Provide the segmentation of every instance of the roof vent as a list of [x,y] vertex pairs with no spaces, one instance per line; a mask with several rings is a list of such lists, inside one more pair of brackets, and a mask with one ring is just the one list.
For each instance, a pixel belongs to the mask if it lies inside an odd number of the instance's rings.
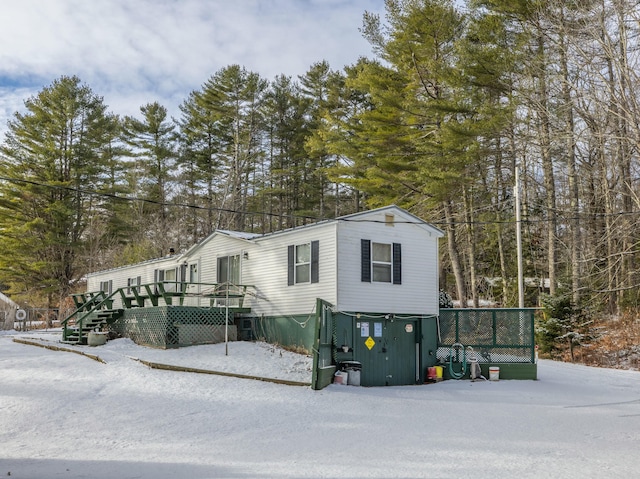
[[395,216],[392,214],[385,214],[385,224],[388,226],[394,226],[395,222]]

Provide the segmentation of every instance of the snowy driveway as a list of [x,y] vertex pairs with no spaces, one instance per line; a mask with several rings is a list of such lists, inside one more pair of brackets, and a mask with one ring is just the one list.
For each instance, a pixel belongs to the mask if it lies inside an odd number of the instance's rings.
[[543,361],[539,364],[538,381],[509,381],[487,382],[451,381],[421,386],[372,388],[332,385],[321,391],[243,379],[149,369],[129,356],[166,363],[183,362],[196,367],[238,368],[236,372],[282,375],[289,379],[310,378],[308,358],[259,345],[231,343],[226,357],[223,344],[170,351],[147,350],[120,339],[90,350],[107,361],[105,365],[82,356],[15,343],[11,334],[0,335],[0,476],[16,478],[336,478],[596,478],[636,477],[640,468],[640,372],[601,369]]

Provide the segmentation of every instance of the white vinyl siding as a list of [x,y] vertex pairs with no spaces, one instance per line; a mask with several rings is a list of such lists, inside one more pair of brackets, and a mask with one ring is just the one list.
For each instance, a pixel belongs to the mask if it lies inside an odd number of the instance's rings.
[[[337,261],[338,275],[336,308],[341,311],[425,314],[438,314],[438,238],[442,235],[436,230],[430,231],[428,225],[410,224],[416,219],[399,211],[395,215],[394,227],[385,227],[385,215],[381,213],[365,213],[359,216],[357,221],[345,221],[338,224],[338,244]],[[380,280],[383,272],[385,281],[375,281],[373,267],[363,265],[363,241],[371,247],[368,253],[371,265],[375,264],[374,257],[378,260],[378,265],[385,268],[390,264],[390,269],[384,272],[378,271]],[[375,243],[388,245],[391,258],[385,253],[375,257],[373,251]],[[402,267],[393,267],[394,245],[399,260],[401,247]],[[387,282],[387,274],[390,274],[392,283]]]
[[[442,232],[400,209],[392,207],[353,215],[347,220],[331,221],[252,238],[223,232],[215,233],[184,255],[162,258],[139,264],[88,275],[87,291],[98,291],[101,282],[113,281],[113,291],[127,287],[127,279],[140,277],[141,284],[154,283],[154,270],[173,270],[180,281],[194,279],[203,284],[200,289],[192,288],[189,292],[204,293],[218,282],[218,257],[234,257],[239,263],[239,284],[252,286],[243,304],[257,317],[268,316],[315,315],[316,300],[320,298],[334,305],[339,311],[426,314],[438,314],[438,239],[442,236]],[[210,299],[194,295],[185,299],[185,306],[209,306]],[[297,259],[294,265],[298,267],[298,282],[293,283],[289,258]],[[369,264],[365,269],[362,253],[364,240],[368,245]],[[290,249],[301,245],[310,245],[310,261],[303,246],[297,255]],[[385,245],[379,255],[375,244]],[[395,218],[392,224],[388,219],[390,210]],[[373,264],[378,270],[373,276]]]
[[[336,265],[335,261],[336,223],[317,225],[265,236],[256,240],[249,252],[249,259],[243,269],[243,284],[256,285],[256,291],[259,299],[250,296],[245,299],[245,304],[250,304],[253,313],[270,316],[314,314],[317,297],[333,303],[336,298]],[[309,244],[317,241],[318,248],[317,273],[318,279],[314,283],[314,275],[311,271],[311,282],[299,283],[289,287],[288,258],[290,246]]]

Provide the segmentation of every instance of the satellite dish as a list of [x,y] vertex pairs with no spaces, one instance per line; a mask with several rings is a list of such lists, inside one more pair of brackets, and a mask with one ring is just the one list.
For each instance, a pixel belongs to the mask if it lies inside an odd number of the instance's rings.
[[26,319],[27,315],[26,311],[22,309],[18,309],[16,312],[16,319],[20,321],[24,321]]

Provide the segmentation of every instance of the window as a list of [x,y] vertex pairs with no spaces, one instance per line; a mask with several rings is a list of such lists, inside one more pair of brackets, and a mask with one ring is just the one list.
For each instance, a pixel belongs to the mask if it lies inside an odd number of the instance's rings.
[[101,281],[100,284],[100,291],[104,292],[107,296],[111,294],[112,292],[112,280],[107,280],[109,281]]
[[164,288],[165,292],[177,292],[177,271],[175,267],[170,269],[164,270],[164,280],[163,278]]
[[[154,283],[162,283],[163,290],[166,292],[174,292],[178,291],[177,283],[183,280],[178,279],[178,271],[182,270],[176,267],[168,269],[158,269],[154,270]],[[155,294],[159,294],[161,292],[156,285],[155,288]]]
[[319,241],[311,241],[313,242],[296,245],[290,245],[288,248],[288,285],[311,283],[319,283]]
[[240,254],[236,255],[217,257],[217,283],[228,283],[236,285],[240,285]]
[[295,246],[295,283],[310,283],[310,263],[311,259],[310,254],[310,244],[304,244]]
[[136,277],[132,277],[127,279],[127,294],[131,294],[131,287],[137,286],[141,285],[141,278],[142,277],[138,276]]
[[392,269],[391,244],[372,243],[372,280],[375,282],[386,282],[390,283],[392,279],[391,273]]
[[381,282],[397,284],[401,284],[401,278],[402,274],[401,265],[401,245],[398,243],[376,243],[362,238],[361,243],[361,282]]

